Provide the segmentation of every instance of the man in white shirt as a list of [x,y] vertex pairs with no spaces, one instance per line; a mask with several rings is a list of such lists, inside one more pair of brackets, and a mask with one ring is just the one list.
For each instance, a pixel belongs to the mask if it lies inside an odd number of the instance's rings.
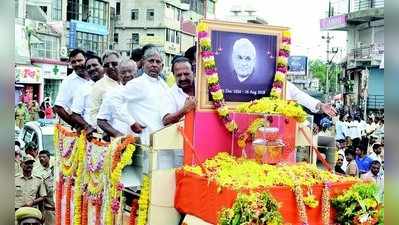
[[79,90],[76,91],[73,99],[73,103],[71,109],[73,113],[72,114],[73,119],[78,126],[82,129],[86,129],[89,134],[95,130],[95,121],[92,121],[89,115],[89,110],[91,102],[90,95],[92,88],[93,84],[99,80],[104,77],[104,71],[100,57],[94,55],[90,55],[86,61],[86,66],[87,72],[91,79],[94,83],[86,84],[81,86]]
[[[111,137],[115,137],[122,136],[128,134],[130,129],[128,124],[121,121],[116,118],[116,110],[114,102],[112,102],[112,95],[118,94],[119,88],[108,92],[105,95],[99,110],[97,117],[97,125],[108,135],[105,139],[109,139]],[[131,80],[137,76],[137,68],[136,63],[132,60],[127,59],[123,59],[119,66],[119,71],[121,78],[122,84],[126,85],[127,82]]]
[[171,88],[171,93],[174,101],[169,103],[165,103],[165,111],[162,119],[164,126],[174,123],[178,122],[186,113],[194,109],[196,105],[195,94],[194,76],[193,74],[192,67],[188,58],[182,57],[177,57],[172,62],[172,71],[175,78],[176,82]]
[[[116,115],[117,119],[126,123],[129,124],[131,130],[140,135],[142,143],[149,144],[149,138],[150,134],[164,127],[161,115],[163,103],[165,101],[171,101],[171,97],[169,88],[165,82],[160,76],[163,66],[163,60],[159,51],[157,48],[149,48],[144,52],[143,59],[143,67],[144,73],[139,77],[128,82],[117,95],[112,96],[110,101],[114,102]],[[124,103],[127,103],[127,111],[124,105]]]
[[373,152],[368,156],[374,161],[375,160],[380,162],[380,164],[383,160],[381,153],[382,153],[383,145],[381,143],[377,142],[372,145]]
[[115,51],[107,50],[102,56],[104,71],[105,69],[105,74],[103,78],[93,85],[92,90],[90,94],[91,102],[90,110],[89,111],[90,117],[92,121],[96,121],[97,115],[104,97],[105,93],[112,89],[121,87],[121,80],[118,69],[120,61],[121,61],[121,57],[119,53]]
[[69,53],[69,61],[74,71],[62,81],[58,93],[55,103],[54,110],[60,117],[64,121],[72,127],[77,127],[71,116],[71,107],[73,102],[73,98],[74,94],[81,86],[92,82],[86,72],[85,67],[85,52],[80,49],[75,49]]

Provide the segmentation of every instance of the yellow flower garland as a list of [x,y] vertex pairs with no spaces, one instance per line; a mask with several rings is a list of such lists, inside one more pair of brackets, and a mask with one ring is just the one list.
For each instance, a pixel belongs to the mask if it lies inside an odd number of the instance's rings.
[[143,184],[141,189],[140,198],[138,202],[139,208],[138,210],[137,225],[145,225],[147,222],[147,217],[149,202],[150,182],[150,180],[148,176],[143,176]]
[[77,151],[75,164],[77,164],[77,167],[74,188],[74,217],[73,221],[74,225],[80,225],[81,223],[81,214],[82,210],[81,208],[82,186],[82,181],[84,178],[84,167],[85,149],[86,137],[84,133],[82,133],[79,138],[77,142],[77,146],[76,151]]
[[[119,182],[120,182],[122,173],[122,169],[126,166],[132,163],[132,156],[135,150],[135,146],[133,144],[129,144],[124,151],[121,156],[121,159],[116,166],[116,167],[110,174],[110,184],[108,194],[108,203],[107,201],[105,224],[108,225],[112,225],[113,223],[112,219],[113,217],[111,206],[113,198],[118,198],[120,195],[119,191],[117,190]],[[115,142],[121,139],[118,139],[113,142]],[[113,157],[108,157],[111,158]]]

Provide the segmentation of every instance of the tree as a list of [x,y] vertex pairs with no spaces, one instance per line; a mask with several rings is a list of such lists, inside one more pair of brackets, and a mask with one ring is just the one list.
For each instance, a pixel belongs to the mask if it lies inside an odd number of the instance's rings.
[[[309,65],[309,70],[313,77],[318,78],[320,81],[320,92],[321,90],[324,94],[326,90],[326,78],[327,64],[321,60],[319,59],[315,59],[317,60],[310,60]],[[339,75],[341,74],[341,70],[339,66],[334,63],[333,63],[329,65],[329,93],[334,93],[336,89],[335,89],[338,84]]]

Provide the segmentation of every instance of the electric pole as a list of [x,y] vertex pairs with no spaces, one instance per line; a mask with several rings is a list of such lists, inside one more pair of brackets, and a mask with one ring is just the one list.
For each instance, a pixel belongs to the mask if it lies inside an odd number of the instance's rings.
[[329,51],[330,44],[330,40],[333,39],[333,36],[331,36],[330,37],[329,32],[327,32],[327,36],[322,36],[322,39],[326,39],[326,48],[327,46],[326,53],[326,63],[327,61],[326,70],[326,100],[328,99],[329,95],[329,69],[330,61],[329,57],[330,49]]

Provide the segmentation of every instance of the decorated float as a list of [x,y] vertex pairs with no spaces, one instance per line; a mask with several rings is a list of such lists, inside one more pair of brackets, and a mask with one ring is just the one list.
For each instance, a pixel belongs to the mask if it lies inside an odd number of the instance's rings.
[[[58,174],[56,186],[56,225],[84,225],[88,224],[103,225],[135,224],[142,225],[184,225],[293,224],[382,224],[383,205],[373,184],[364,183],[357,179],[333,174],[329,165],[314,146],[307,115],[297,103],[285,100],[287,61],[291,44],[290,32],[284,27],[252,25],[209,20],[202,20],[198,26],[198,38],[196,90],[198,105],[196,110],[187,114],[184,120],[153,133],[149,146],[141,145],[137,137],[129,135],[115,139],[109,143],[94,139],[88,142],[84,133],[79,134],[60,125],[56,126],[54,141],[57,150]],[[164,151],[173,151],[183,149],[184,154],[183,167],[159,170],[159,152]],[[234,85],[233,76],[249,71],[254,75],[261,76],[254,83]],[[307,162],[297,163],[296,146],[311,146],[312,151]],[[237,39],[247,44],[234,54]],[[316,157],[323,163],[324,170],[315,165]],[[145,165],[144,158],[149,158],[149,166]],[[238,56],[238,61],[228,59]]]

